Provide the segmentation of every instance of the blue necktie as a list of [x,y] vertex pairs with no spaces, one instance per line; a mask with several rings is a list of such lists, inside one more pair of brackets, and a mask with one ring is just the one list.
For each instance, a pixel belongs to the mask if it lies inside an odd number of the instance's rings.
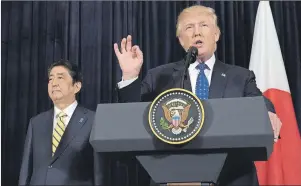
[[198,98],[202,100],[207,99],[208,99],[209,91],[209,83],[207,77],[205,75],[204,71],[205,69],[209,69],[207,65],[205,63],[201,63],[195,68],[199,69],[199,72],[196,83],[196,94]]

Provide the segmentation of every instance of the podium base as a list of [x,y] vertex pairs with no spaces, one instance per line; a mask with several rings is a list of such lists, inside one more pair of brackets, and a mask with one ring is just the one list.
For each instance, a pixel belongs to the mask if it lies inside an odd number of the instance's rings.
[[217,185],[211,182],[207,182],[195,183],[174,183],[160,184],[156,184],[153,182],[149,185],[152,186],[215,186]]
[[[162,183],[201,183],[201,182],[210,184],[211,183],[216,183],[222,169],[228,153],[219,153],[213,154],[209,153],[207,154],[188,154],[168,155],[164,155],[150,156],[146,155],[142,156],[136,156],[136,157],[140,163],[149,174],[149,175],[154,182],[159,184]],[[204,182],[201,180],[211,180]]]

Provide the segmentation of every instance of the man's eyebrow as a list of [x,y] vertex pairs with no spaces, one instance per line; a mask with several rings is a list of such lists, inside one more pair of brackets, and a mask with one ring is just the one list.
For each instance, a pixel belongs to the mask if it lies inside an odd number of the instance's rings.
[[193,23],[187,23],[184,25],[185,27],[193,25]]
[[[63,73],[56,73],[56,75],[65,75],[65,73],[61,72]],[[49,77],[54,76],[54,74],[50,74]]]
[[183,24],[186,26],[194,25],[195,24],[200,24],[207,23],[209,22],[204,20],[202,21],[201,21],[197,23],[189,23]]

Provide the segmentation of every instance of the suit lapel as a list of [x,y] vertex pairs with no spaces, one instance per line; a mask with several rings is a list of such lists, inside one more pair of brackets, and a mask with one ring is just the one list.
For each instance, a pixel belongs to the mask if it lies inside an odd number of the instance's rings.
[[45,154],[46,154],[48,160],[52,158],[51,156],[52,152],[52,140],[53,126],[54,110],[52,109],[47,112],[45,120],[47,122],[43,122],[40,129],[42,138],[39,138],[40,142],[45,150]]
[[227,81],[227,75],[226,71],[228,70],[228,67],[218,60],[217,59],[214,65],[211,80],[209,91],[209,99],[214,98],[222,98],[224,95],[225,88]]
[[87,117],[85,116],[86,110],[81,107],[77,106],[77,107],[74,112],[63,135],[58,147],[52,159],[51,163],[55,161],[64,151],[74,138],[80,130],[85,123],[86,123]]
[[[176,62],[174,68],[173,75],[172,73],[173,78],[172,78],[174,82],[173,81],[173,85],[178,88],[182,88],[181,81],[182,77],[184,73],[185,66],[184,64],[184,60],[178,62]],[[192,89],[190,79],[189,73],[187,71],[187,77],[184,81],[184,89],[191,91],[192,91]]]

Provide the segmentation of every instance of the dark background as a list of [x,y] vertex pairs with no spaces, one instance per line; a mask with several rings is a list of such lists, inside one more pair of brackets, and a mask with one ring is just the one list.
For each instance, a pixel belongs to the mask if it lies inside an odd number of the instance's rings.
[[[12,186],[17,184],[24,141],[29,118],[52,107],[47,91],[47,68],[52,62],[61,58],[68,59],[78,64],[82,69],[84,78],[83,89],[80,95],[79,102],[86,107],[95,110],[97,103],[110,103],[115,101],[115,94],[114,89],[121,76],[121,72],[114,53],[113,44],[129,34],[133,36],[134,44],[138,44],[144,53],[144,63],[141,75],[143,77],[148,69],[167,63],[180,60],[184,53],[175,36],[175,28],[177,15],[183,8],[200,2],[110,2],[1,2],[1,75],[2,91],[1,95],[2,159],[2,185]],[[215,9],[218,17],[221,30],[221,35],[217,51],[217,57],[226,63],[233,64],[248,68],[251,50],[254,25],[258,2],[201,2],[202,3]],[[301,19],[301,2],[271,2],[271,6],[284,60],[296,114],[300,129],[301,119]],[[110,160],[110,185],[134,186],[143,185],[146,180],[142,168],[127,156],[112,156]]]

